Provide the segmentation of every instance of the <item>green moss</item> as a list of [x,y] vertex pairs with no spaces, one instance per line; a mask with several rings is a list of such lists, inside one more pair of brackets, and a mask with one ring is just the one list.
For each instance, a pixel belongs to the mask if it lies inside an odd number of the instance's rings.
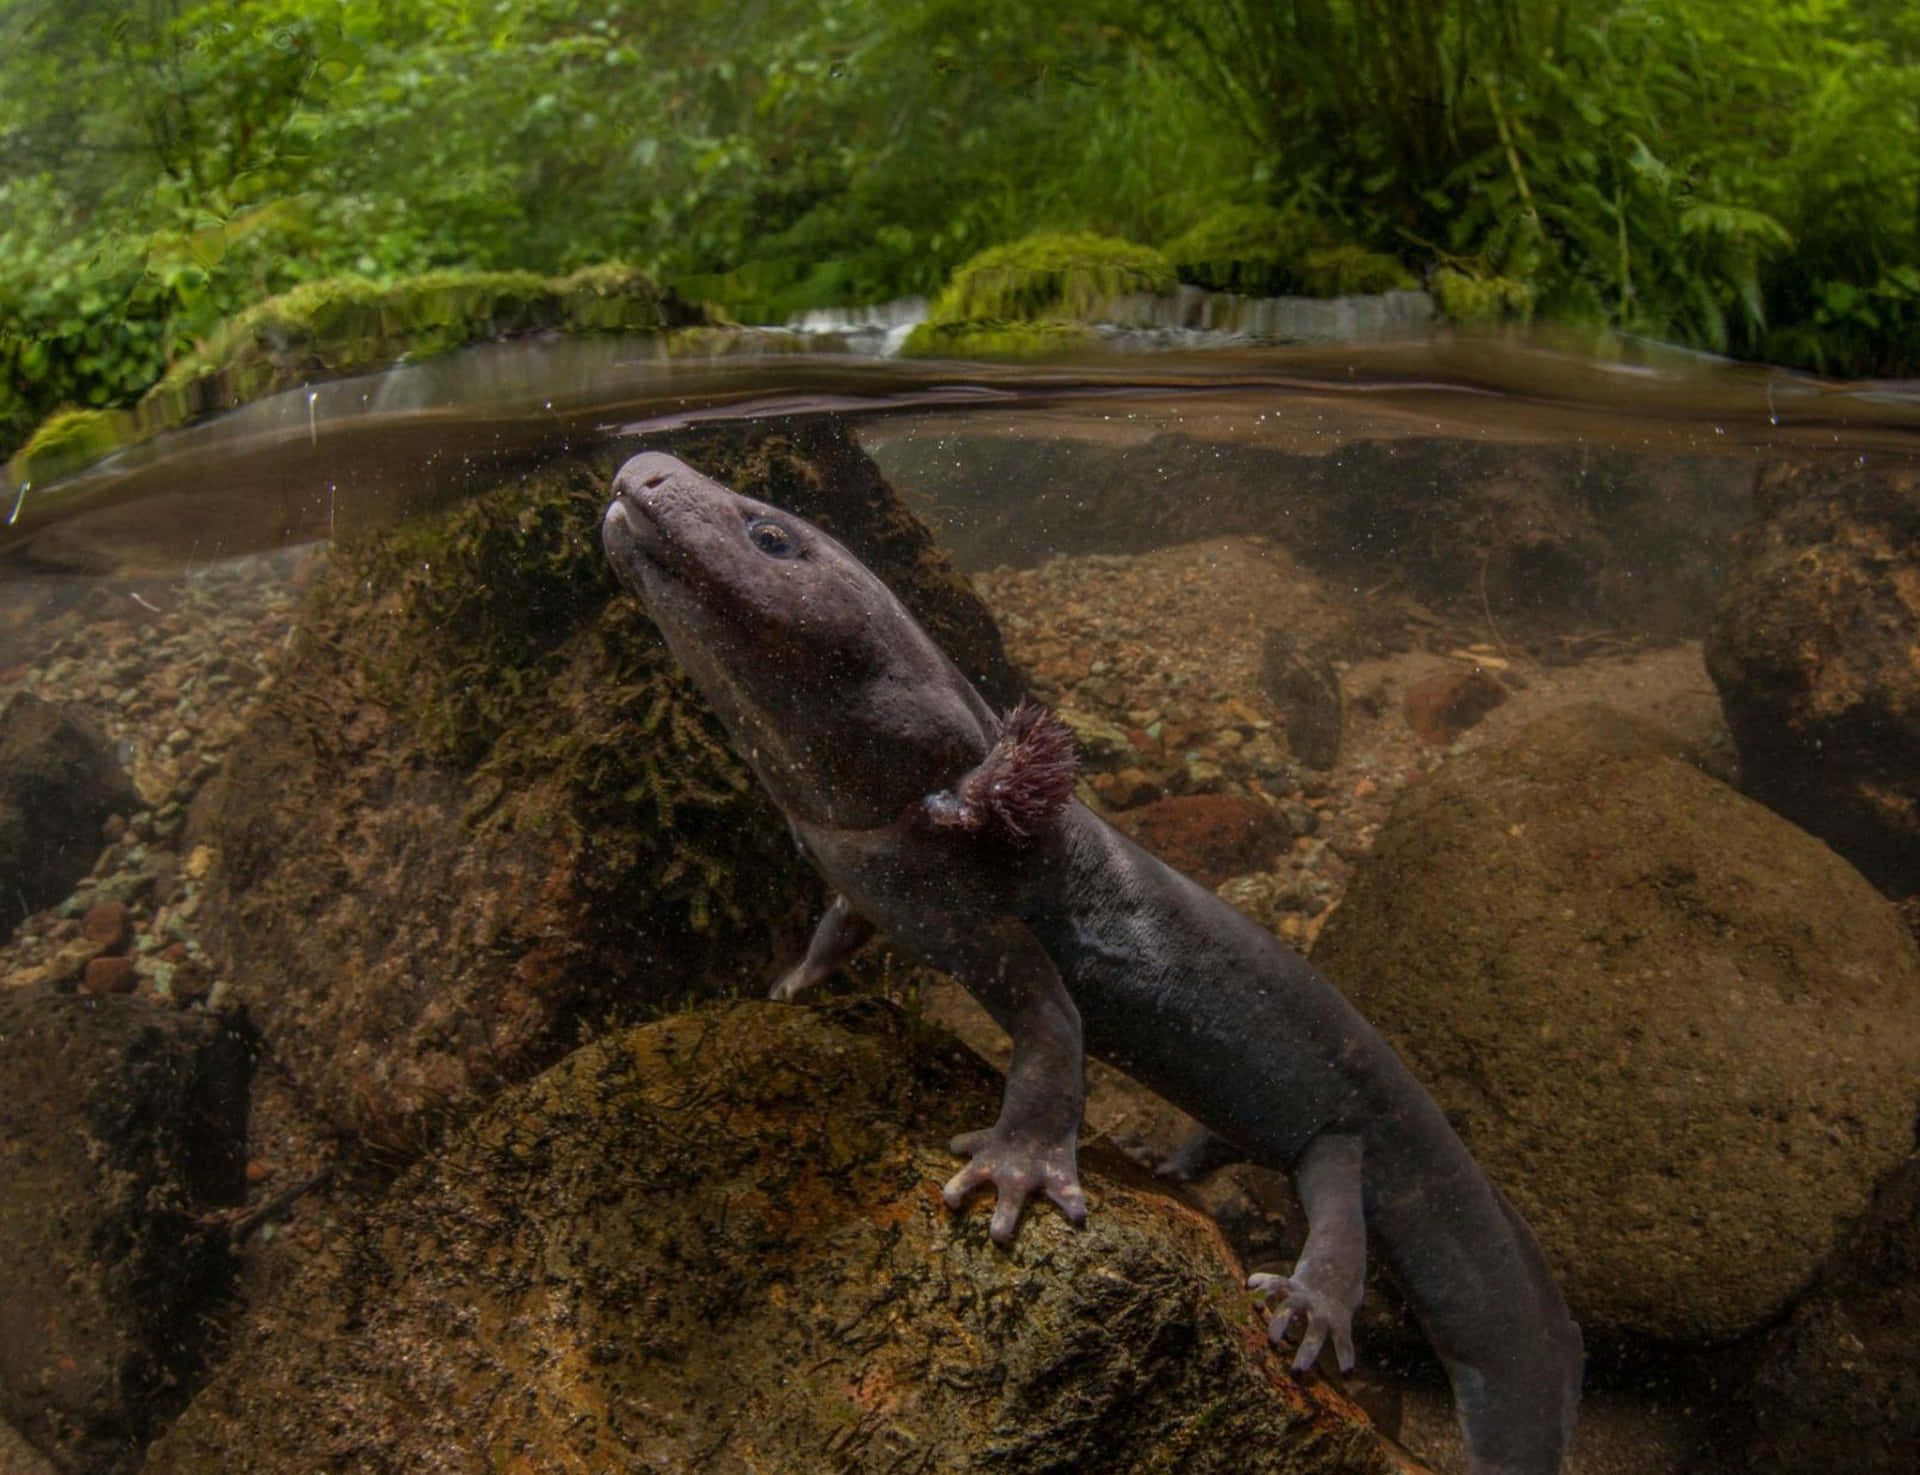
[[1116,296],[1170,291],[1175,281],[1171,264],[1158,251],[1116,239],[1087,234],[1040,233],[981,253],[960,267],[902,348],[906,354],[1008,357],[1040,357],[1092,343],[1087,326]]
[[1327,233],[1319,223],[1265,206],[1229,206],[1203,219],[1164,249],[1180,280],[1212,290],[1231,291],[1252,295],[1277,295],[1300,291],[1299,265],[1309,251],[1328,245]]
[[1397,258],[1352,243],[1313,250],[1304,255],[1299,268],[1300,287],[1305,296],[1330,297],[1379,293],[1417,288],[1418,282]]
[[1433,275],[1432,289],[1443,316],[1456,323],[1471,325],[1529,321],[1535,305],[1535,290],[1532,283],[1504,276],[1478,277],[1450,268],[1442,268]]
[[42,422],[8,464],[7,471],[13,482],[42,482],[63,476],[124,446],[136,435],[133,419],[123,411],[69,408],[57,411]]
[[902,345],[902,353],[910,356],[1015,359],[1055,357],[1090,347],[1098,340],[1092,330],[1084,324],[1064,322],[987,321],[916,325]]
[[1323,297],[1376,293],[1417,287],[1415,278],[1397,258],[1353,243],[1339,243],[1322,223],[1266,207],[1234,206],[1212,214],[1166,248],[1182,280],[1212,289],[1264,295],[1287,294]]
[[1169,291],[1175,282],[1172,266],[1159,251],[1118,239],[1088,234],[1039,233],[981,253],[959,268],[928,314],[933,324],[985,320],[1086,320],[1111,298],[1127,293]]

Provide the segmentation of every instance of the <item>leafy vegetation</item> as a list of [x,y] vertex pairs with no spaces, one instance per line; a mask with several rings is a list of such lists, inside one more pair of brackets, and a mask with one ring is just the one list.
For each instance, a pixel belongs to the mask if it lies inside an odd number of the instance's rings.
[[60,406],[125,406],[242,308],[309,282],[354,275],[378,284],[438,270],[556,273],[622,260],[749,319],[939,288],[963,261],[1036,232],[1088,232],[1166,248],[1187,279],[1257,290],[1309,288],[1308,255],[1321,252],[1320,284],[1401,279],[1512,283],[1498,312],[1530,311],[1843,374],[1914,372],[1920,359],[1920,10],[1899,0],[1482,0],[1424,7],[1379,0],[883,0],[348,0],[0,0],[0,447]]

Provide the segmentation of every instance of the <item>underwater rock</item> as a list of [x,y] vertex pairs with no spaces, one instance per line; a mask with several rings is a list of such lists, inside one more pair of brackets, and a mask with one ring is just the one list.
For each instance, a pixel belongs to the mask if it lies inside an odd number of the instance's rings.
[[1505,745],[1464,756],[1403,795],[1320,938],[1314,958],[1388,1037],[1539,1234],[1577,1316],[1588,1329],[1698,1342],[1733,1338],[1781,1312],[1801,1293],[1912,1143],[1920,1059],[1920,954],[1891,905],[1823,844],[1677,758],[1659,735],[1592,705],[1542,719]]
[[1813,1292],[1763,1339],[1759,1369],[1748,1388],[1731,1400],[1725,1415],[1721,1468],[1744,1475],[1790,1475],[1817,1470],[1845,1470],[1851,1475],[1907,1475],[1920,1459],[1920,1157],[1914,1157],[1884,1184],[1873,1206]]
[[1433,436],[1354,441],[1327,453],[1161,433],[1133,442],[988,432],[888,436],[883,428],[870,439],[871,451],[889,480],[937,502],[949,545],[963,569],[1033,563],[1054,555],[1134,553],[1231,534],[1269,536],[1323,579],[1370,589],[1391,577],[1398,592],[1437,610],[1576,628],[1619,627],[1661,636],[1699,636],[1724,572],[1727,542],[1745,515],[1751,463],[1733,456],[1688,457],[1571,445],[1508,444]]
[[0,931],[9,930],[24,917],[61,899],[93,864],[101,848],[103,824],[111,814],[130,814],[141,806],[107,739],[82,717],[20,691],[0,706]]
[[247,1041],[209,1014],[187,1014],[137,998],[64,996],[40,989],[13,989],[0,996],[0,1286],[0,1415],[64,1471],[113,1472],[136,1467],[151,1431],[184,1402],[206,1350],[204,1310],[225,1284],[230,1267],[225,1229],[204,1216],[244,1201],[244,1142],[251,1064]]
[[1146,849],[1210,889],[1235,876],[1272,869],[1277,858],[1289,850],[1293,833],[1277,809],[1259,800],[1219,794],[1193,794],[1164,798],[1110,817],[1113,823]]
[[1741,787],[1752,796],[1828,842],[1895,898],[1920,892],[1920,661],[1920,477],[1910,471],[1862,469],[1850,459],[1842,466],[1788,462],[1768,466],[1755,478],[1753,521],[1735,537],[1733,562],[1719,600],[1705,654],[1739,752]]
[[1448,746],[1506,700],[1509,693],[1499,680],[1482,669],[1444,671],[1415,683],[1403,698],[1403,712],[1410,727],[1422,741],[1434,746]]
[[410,1169],[361,1225],[258,1311],[220,1372],[152,1452],[148,1475],[317,1470],[1027,1470],[1380,1472],[1403,1467],[1339,1394],[1281,1370],[1214,1226],[1119,1163],[1089,1153],[1090,1224],[1076,1231],[1047,1208],[1034,1209],[1010,1251],[989,1243],[986,1205],[951,1215],[940,1202],[949,1134],[995,1115],[997,1080],[949,1037],[928,1037],[892,1007],[867,1001],[831,1010],[742,1003],[681,1013],[586,1046],[537,1079],[505,1092],[439,1153]]
[[[337,1128],[416,1148],[434,1114],[551,1064],[590,1026],[643,1012],[696,987],[761,991],[778,952],[799,949],[818,904],[818,886],[788,832],[635,601],[617,593],[597,532],[616,457],[560,464],[462,504],[335,549],[270,690],[194,807],[184,850],[209,847],[205,897],[196,923],[244,1007],[300,1090]],[[709,432],[673,443],[720,478],[823,521],[882,572],[968,672],[1002,695],[1014,685],[990,617],[840,426],[816,423],[785,433]]]
[[1261,686],[1284,714],[1288,749],[1301,763],[1316,769],[1331,769],[1337,764],[1345,728],[1346,707],[1338,674],[1323,651],[1305,646],[1288,631],[1276,629],[1268,631],[1262,647]]

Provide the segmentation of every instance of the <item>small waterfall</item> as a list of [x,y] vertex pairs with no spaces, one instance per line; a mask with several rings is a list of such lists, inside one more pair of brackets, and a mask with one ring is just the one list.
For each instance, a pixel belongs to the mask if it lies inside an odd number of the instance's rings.
[[924,297],[912,296],[866,307],[816,309],[791,316],[785,327],[810,340],[809,347],[822,352],[842,352],[855,355],[890,358],[896,356],[910,331],[927,317],[928,303]]
[[[1424,291],[1410,290],[1337,298],[1281,297],[1258,298],[1182,285],[1168,294],[1134,294],[1114,299],[1091,325],[1112,347],[1130,349],[1221,347],[1233,345],[1381,341],[1421,338],[1433,327],[1437,315],[1432,298]],[[784,325],[813,351],[882,358],[896,357],[909,332],[928,316],[925,298],[910,297],[866,307],[817,309],[794,315]]]
[[1182,285],[1170,294],[1133,294],[1113,301],[1102,327],[1129,347],[1201,347],[1240,343],[1298,343],[1374,341],[1422,337],[1432,329],[1436,315],[1433,299],[1423,290],[1400,290],[1377,294],[1322,298],[1290,296],[1258,298]]

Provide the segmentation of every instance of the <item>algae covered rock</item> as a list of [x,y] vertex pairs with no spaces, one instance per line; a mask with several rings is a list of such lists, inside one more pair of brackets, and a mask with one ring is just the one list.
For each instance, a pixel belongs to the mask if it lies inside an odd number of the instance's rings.
[[1126,295],[1169,291],[1175,280],[1171,263],[1155,250],[1118,239],[1088,234],[1041,233],[982,252],[961,266],[930,307],[928,317],[908,337],[902,350],[910,354],[968,353],[1007,356],[1038,356],[1091,343],[1089,327],[1106,305]]
[[1213,289],[1257,295],[1297,294],[1313,297],[1333,297],[1414,289],[1419,284],[1398,258],[1349,242],[1340,242],[1326,226],[1306,216],[1258,206],[1232,206],[1213,213],[1167,246],[1165,252],[1181,281]]
[[1395,256],[1350,243],[1308,251],[1301,260],[1299,274],[1302,289],[1308,296],[1327,297],[1375,294],[1415,289],[1419,283]]
[[[461,504],[336,548],[273,686],[192,811],[191,840],[216,856],[199,923],[234,981],[234,993],[301,1090],[337,1128],[410,1142],[423,1118],[539,1069],[603,1019],[630,1017],[694,987],[760,991],[776,954],[796,948],[820,896],[787,831],[642,612],[607,571],[598,529],[618,455],[559,463]],[[673,445],[710,474],[824,521],[888,578],[967,672],[1004,696],[1013,684],[990,619],[839,425],[817,423],[780,434],[714,431]]]
[[1894,909],[1826,846],[1676,757],[1659,736],[1592,706],[1545,719],[1501,746],[1454,762],[1403,796],[1316,945],[1315,960],[1386,1034],[1538,1233],[1579,1320],[1591,1330],[1706,1342],[1738,1336],[1779,1314],[1805,1287],[1871,1199],[1876,1183],[1911,1151],[1920,1065],[1920,956]]
[[1060,1471],[1389,1471],[1391,1455],[1342,1398],[1280,1371],[1213,1225],[1177,1201],[1092,1169],[1090,1225],[1077,1232],[1048,1210],[1032,1211],[1010,1252],[991,1245],[983,1206],[952,1215],[940,1203],[949,1134],[993,1117],[996,1080],[948,1038],[918,1044],[893,1008],[858,1002],[834,1012],[746,1003],[688,1012],[593,1044],[508,1094],[396,1183],[381,1206],[255,1317],[221,1372],[153,1451],[149,1475],[317,1470]]

